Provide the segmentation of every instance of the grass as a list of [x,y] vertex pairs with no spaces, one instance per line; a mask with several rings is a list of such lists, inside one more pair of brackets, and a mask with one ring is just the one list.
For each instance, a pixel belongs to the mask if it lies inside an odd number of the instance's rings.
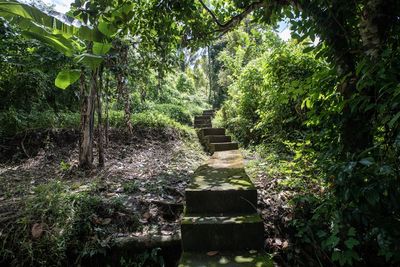
[[119,212],[125,212],[121,201],[107,201],[89,191],[80,192],[59,181],[54,181],[35,188],[33,195],[25,200],[22,210],[22,215],[16,223],[10,223],[8,227],[4,227],[1,234],[3,236],[1,245],[0,256],[5,262],[15,266],[56,266],[70,264],[70,257],[77,261],[71,264],[78,264],[83,260],[98,254],[105,254],[108,246],[111,241],[110,237],[116,231],[116,227],[132,231],[139,228],[138,219],[133,215],[121,222],[114,216]]

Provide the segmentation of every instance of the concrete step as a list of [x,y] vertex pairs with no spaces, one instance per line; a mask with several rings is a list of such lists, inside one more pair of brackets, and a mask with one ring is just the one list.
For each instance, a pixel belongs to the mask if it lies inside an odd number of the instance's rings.
[[211,120],[212,118],[211,116],[207,115],[196,115],[194,119],[197,120]]
[[212,126],[211,123],[209,124],[196,124],[195,123],[194,128],[210,128]]
[[[194,125],[212,125],[211,121],[194,121]],[[210,127],[211,129],[211,126]]]
[[205,121],[207,120],[197,121],[195,119],[194,124],[194,125],[203,124],[205,124],[212,125],[212,124],[211,120]]
[[250,214],[256,212],[257,198],[257,190],[250,180],[245,171],[240,165],[239,168],[230,167],[226,168],[207,164],[198,168],[194,174],[191,184],[185,189],[186,207],[186,212],[188,215],[193,214],[225,214],[236,213]]
[[234,142],[223,142],[221,143],[209,143],[208,146],[208,150],[212,153],[219,151],[223,151],[236,150],[238,149],[238,143]]
[[202,115],[205,116],[209,116],[214,117],[215,115],[215,111],[213,110],[204,110]]
[[216,255],[207,255],[207,252],[184,252],[181,257],[178,267],[274,267],[273,261],[271,256],[261,251],[253,250],[248,251],[218,252]]
[[221,135],[207,135],[209,136],[205,136],[206,143],[218,143],[227,142],[231,142],[231,136]]
[[236,251],[241,250],[262,249],[264,245],[264,240],[263,231],[264,233],[263,221],[257,213],[249,215],[215,216],[204,216],[200,215],[196,216],[185,216],[182,221],[181,227],[182,241],[182,246],[184,251],[203,251],[220,250],[225,251],[232,250]]
[[215,128],[209,127],[211,128],[202,128],[202,129],[198,131],[198,135],[200,142],[200,143],[205,144],[205,136],[214,135],[225,135],[225,128]]

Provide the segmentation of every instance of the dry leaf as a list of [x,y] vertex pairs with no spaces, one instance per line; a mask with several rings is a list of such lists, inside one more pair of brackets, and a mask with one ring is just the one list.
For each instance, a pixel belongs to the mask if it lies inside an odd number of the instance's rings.
[[206,253],[208,256],[214,256],[218,254],[220,252],[216,251],[210,251]]
[[101,224],[103,225],[107,225],[110,224],[111,220],[111,218],[107,218],[103,219]]
[[33,238],[36,239],[40,238],[43,234],[44,230],[44,224],[42,223],[35,223],[32,227],[31,231],[32,235]]

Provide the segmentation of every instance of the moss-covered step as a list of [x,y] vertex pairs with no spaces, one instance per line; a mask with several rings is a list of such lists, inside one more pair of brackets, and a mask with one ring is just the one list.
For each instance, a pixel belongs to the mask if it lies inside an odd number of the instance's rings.
[[194,124],[194,128],[208,128],[212,127],[211,122],[207,123],[199,123],[195,124],[197,123]]
[[225,135],[225,128],[215,128],[209,127],[211,128],[206,128],[201,130],[200,133],[204,138],[204,136],[213,135]]
[[246,215],[216,216],[203,216],[199,215],[185,216],[182,221],[181,226],[182,245],[183,251],[203,251],[218,250],[225,251],[236,250],[263,249],[264,243],[264,238],[263,234],[264,230],[263,225],[263,221],[257,213]]
[[210,124],[211,126],[211,120],[195,120],[194,123],[194,125],[199,124]]
[[203,115],[214,115],[215,114],[215,110],[203,110]]
[[232,141],[231,136],[221,135],[207,135],[209,136],[205,136],[205,140],[208,144],[211,143],[215,143],[230,142]]
[[256,212],[257,198],[257,191],[242,167],[234,168],[218,167],[214,162],[214,165],[207,164],[199,167],[194,174],[191,184],[185,189],[186,205],[186,211],[188,214],[195,213],[245,213],[247,214]]
[[251,250],[249,251],[225,252],[209,252],[207,255],[207,252],[184,252],[181,257],[178,267],[272,267],[274,266],[272,258],[270,255],[261,251]]
[[211,120],[211,116],[209,115],[196,115],[194,119],[197,120]]
[[209,127],[211,128],[202,128],[197,132],[198,134],[199,140],[204,146],[206,141],[205,138],[206,136],[213,135],[225,135],[225,128],[215,128]]
[[209,143],[208,146],[208,150],[212,153],[216,152],[217,151],[222,151],[237,150],[238,148],[238,143],[234,142],[223,142],[219,143]]

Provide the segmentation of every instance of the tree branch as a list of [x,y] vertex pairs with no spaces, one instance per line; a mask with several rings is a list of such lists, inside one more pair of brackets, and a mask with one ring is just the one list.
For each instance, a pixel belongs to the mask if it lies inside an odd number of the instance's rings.
[[210,15],[219,28],[217,31],[227,32],[228,31],[239,24],[243,19],[253,11],[258,8],[267,6],[266,5],[266,3],[262,1],[254,2],[245,8],[242,13],[239,14],[233,17],[225,23],[221,23],[216,16],[207,6],[203,1],[204,0],[199,0],[199,1],[203,7]]

